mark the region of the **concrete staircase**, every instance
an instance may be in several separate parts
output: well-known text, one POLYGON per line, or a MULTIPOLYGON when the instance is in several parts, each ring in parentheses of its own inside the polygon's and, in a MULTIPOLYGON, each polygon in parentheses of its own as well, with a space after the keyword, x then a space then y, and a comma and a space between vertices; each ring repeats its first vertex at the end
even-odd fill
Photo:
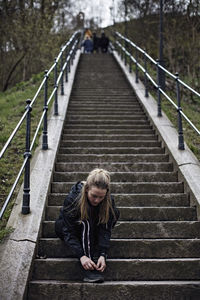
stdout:
POLYGON ((200 224, 197 220, 196 209, 190 206, 188 196, 184 191, 184 184, 178 180, 178 175, 163 148, 147 117, 112 56, 96 54, 97 55, 82 55, 78 68, 72 92, 54 172, 40 239, 38 243, 38 252, 34 261, 33 269, 28 291, 28 299, 71 299, 75 300, 108 299, 200 299, 200 224), (113 232, 107 267, 105 274, 105 284, 83 284, 81 270, 78 260, 74 258, 70 250, 55 236, 54 227, 54 222, 58 215, 66 194, 74 183, 79 180, 85 180, 89 171, 96 167, 101 167, 110 171, 112 181, 111 188, 117 205, 121 212, 120 220, 113 232))

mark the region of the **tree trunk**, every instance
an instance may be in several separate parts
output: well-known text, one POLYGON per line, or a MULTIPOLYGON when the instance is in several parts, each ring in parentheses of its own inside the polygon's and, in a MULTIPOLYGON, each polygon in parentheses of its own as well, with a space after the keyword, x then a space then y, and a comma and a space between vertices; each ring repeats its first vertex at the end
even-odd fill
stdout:
POLYGON ((14 65, 10 71, 8 75, 5 83, 3 87, 3 92, 5 92, 7 90, 9 83, 11 77, 16 68, 23 59, 25 56, 25 52, 17 61, 14 65))

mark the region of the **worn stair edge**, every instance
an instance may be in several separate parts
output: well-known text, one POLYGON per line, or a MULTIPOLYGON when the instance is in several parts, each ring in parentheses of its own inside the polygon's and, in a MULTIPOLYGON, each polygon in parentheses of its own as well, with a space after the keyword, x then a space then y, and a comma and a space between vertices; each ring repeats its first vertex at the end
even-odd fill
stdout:
MULTIPOLYGON (((117 194, 113 193, 112 195, 114 196, 115 202, 117 206, 122 206, 126 203, 126 206, 139 207, 146 207, 144 206, 152 207, 150 206, 156 207, 165 206, 165 207, 169 206, 173 207, 174 206, 179 207, 184 206, 189 206, 190 202, 186 193, 176 194, 160 194, 162 195, 154 194, 117 194)), ((59 194, 49 194, 48 198, 48 202, 49 206, 59 206, 63 205, 64 201, 65 198, 67 194, 63 193, 65 194, 57 193, 59 194)))
MULTIPOLYGON (((119 182, 115 182, 110 184, 111 190, 111 194, 113 190, 116 193, 139 193, 143 194, 146 193, 151 193, 149 194, 156 193, 166 194, 173 193, 179 193, 184 192, 184 186, 182 182, 161 182, 145 183, 140 182, 136 183, 129 182, 123 183, 119 182)), ((52 182, 51 187, 51 192, 54 193, 68 193, 72 186, 72 185, 76 183, 77 182, 69 182, 65 183, 61 182, 52 182)))
MULTIPOLYGON (((168 259, 107 259, 107 267, 105 273, 106 280, 112 280, 117 281, 121 280, 125 281, 140 280, 199 280, 200 266, 200 258, 182 258, 180 259, 174 258, 168 259)), ((82 271, 80 263, 78 259, 68 258, 49 258, 45 259, 35 259, 35 262, 33 270, 33 279, 43 279, 66 280, 79 281, 83 278, 81 275, 82 271)))
MULTIPOLYGON (((196 208, 188 207, 118 207, 118 208, 120 212, 120 216, 119 220, 124 221, 193 221, 197 219, 196 212, 196 208)), ((58 217, 61 207, 57 206, 47 206, 46 209, 46 219, 47 221, 51 220, 55 220, 58 217)))
POLYGON ((164 148, 156 147, 151 147, 147 148, 141 147, 132 147, 128 148, 123 147, 115 149, 116 148, 101 148, 103 147, 95 148, 88 148, 90 147, 84 148, 71 148, 67 148, 61 147, 59 151, 60 154, 102 154, 100 153, 109 154, 134 154, 159 154, 164 154, 165 151, 164 148))
POLYGON ((169 162, 137 162, 139 163, 132 162, 134 163, 122 162, 118 163, 118 162, 87 162, 82 162, 81 164, 77 162, 57 162, 55 166, 55 170, 59 172, 73 172, 82 170, 84 165, 84 170, 88 172, 95 168, 103 168, 109 171, 110 172, 115 172, 122 171, 120 172, 136 171, 138 170, 146 172, 151 171, 164 171, 168 172, 173 171, 173 164, 169 162))
POLYGON ((54 300, 61 300, 65 294, 68 300, 108 300, 132 300, 130 299, 139 300, 144 299, 153 300, 157 299, 162 300, 170 299, 171 300, 200 300, 200 280, 194 281, 118 281, 114 282, 107 281, 102 284, 73 283, 65 281, 43 280, 39 281, 35 280, 30 282, 29 289, 29 300, 49 300, 49 295, 52 295, 54 300))
POLYGON ((75 154, 66 154, 68 155, 62 154, 58 154, 57 158, 57 162, 74 162, 72 161, 81 162, 88 162, 86 161, 95 162, 111 162, 109 163, 116 162, 133 162, 131 163, 138 162, 167 162, 168 160, 168 155, 164 154, 126 154, 122 155, 118 154, 110 154, 112 155, 106 154, 95 154, 97 155, 91 154, 81 154, 83 155, 75 154))
MULTIPOLYGON (((136 239, 129 237, 125 238, 111 239, 111 244, 110 248, 108 252, 108 257, 113 259, 114 258, 119 259, 121 258, 126 259, 130 259, 138 258, 136 259, 151 258, 194 258, 199 257, 200 253, 200 239, 165 239, 165 235, 163 233, 163 238, 157 239, 136 239)), ((39 243, 38 256, 40 257, 55 258, 53 257, 60 258, 75 257, 73 253, 69 247, 65 243, 59 239, 51 238, 40 238, 39 243)))
MULTIPOLYGON (((132 182, 130 181, 137 182, 176 182, 178 178, 177 176, 177 172, 158 172, 160 171, 152 172, 140 172, 136 171, 134 172, 118 172, 110 173, 112 182, 116 181, 121 182, 132 182)), ((53 181, 56 182, 78 181, 83 181, 87 179, 88 173, 82 172, 61 172, 55 171, 53 177, 53 181)))
MULTIPOLYGON (((191 239, 200 238, 200 226, 199 222, 195 221, 135 221, 120 221, 114 229, 112 233, 112 238, 129 238, 131 237, 137 239, 157 239, 165 237, 165 239, 171 238, 178 239, 191 239)), ((55 231, 55 221, 43 221, 42 238, 57 238, 55 231)))

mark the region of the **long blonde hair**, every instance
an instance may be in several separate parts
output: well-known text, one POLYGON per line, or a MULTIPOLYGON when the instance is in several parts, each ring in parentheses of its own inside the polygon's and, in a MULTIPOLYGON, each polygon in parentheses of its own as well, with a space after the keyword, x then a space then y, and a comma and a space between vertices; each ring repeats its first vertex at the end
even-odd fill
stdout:
POLYGON ((107 192, 104 199, 103 200, 100 205, 99 218, 99 223, 103 223, 104 224, 108 223, 110 209, 115 219, 115 214, 113 209, 112 204, 110 193, 110 176, 109 172, 103 169, 99 169, 97 168, 92 171, 89 174, 86 181, 83 186, 79 203, 81 216, 81 221, 89 219, 88 218, 88 209, 89 207, 87 197, 87 193, 89 189, 93 186, 101 189, 105 189, 108 191, 107 192))

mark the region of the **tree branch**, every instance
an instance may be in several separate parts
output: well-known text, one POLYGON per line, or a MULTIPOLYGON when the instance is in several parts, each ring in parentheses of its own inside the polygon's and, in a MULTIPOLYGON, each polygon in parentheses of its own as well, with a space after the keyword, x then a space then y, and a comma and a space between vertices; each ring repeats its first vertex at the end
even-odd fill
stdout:
POLYGON ((3 87, 3 92, 5 92, 7 90, 9 83, 11 77, 16 68, 23 59, 24 58, 26 54, 24 53, 17 61, 14 65, 10 71, 8 75, 5 83, 3 87))

